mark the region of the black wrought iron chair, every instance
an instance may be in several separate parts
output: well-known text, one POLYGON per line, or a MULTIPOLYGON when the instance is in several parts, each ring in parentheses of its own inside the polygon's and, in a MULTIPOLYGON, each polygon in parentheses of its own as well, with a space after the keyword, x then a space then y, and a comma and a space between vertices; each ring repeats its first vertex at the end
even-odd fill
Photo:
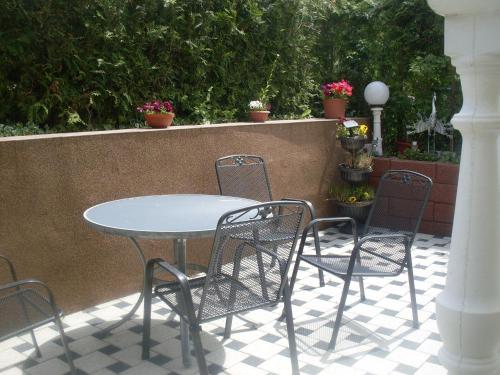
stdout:
MULTIPOLYGON (((251 199, 262 202, 273 201, 272 192, 266 166, 264 159, 259 156, 242 154, 240 155, 231 155, 222 157, 216 160, 215 165, 219 189, 221 195, 234 196, 251 199)), ((302 200, 287 197, 282 200, 299 201, 307 205, 311 221, 316 219, 316 213, 314 208, 310 202, 302 200)), ((318 255, 320 246, 318 232, 315 226, 312 233, 314 240, 316 252, 318 255)), ((319 268, 318 273, 320 286, 324 286, 324 282, 323 271, 319 268)), ((276 240, 269 238, 270 241, 276 240)))
POLYGON ((225 337, 229 337, 231 329, 233 315, 284 302, 286 314, 287 331, 293 374, 299 373, 288 278, 288 272, 299 234, 299 230, 306 206, 301 202, 277 201, 256 205, 224 214, 219 220, 215 236, 208 270, 205 276, 189 279, 176 268, 160 259, 152 259, 146 264, 143 345, 142 359, 149 359, 152 297, 157 296, 162 300, 188 324, 194 346, 200 373, 208 374, 207 367, 200 337, 200 324, 226 316, 225 337), (175 278, 175 281, 158 285, 153 288, 153 275, 156 267, 160 267, 175 278), (278 243, 267 239, 276 237, 277 233, 282 235, 283 240, 278 243), (254 237, 251 241, 244 239, 250 234, 254 237), (272 266, 273 259, 277 265, 272 266))
POLYGON ((360 281, 360 293, 361 301, 366 300, 362 281, 364 277, 396 277, 407 267, 413 319, 413 326, 418 329, 419 325, 411 253, 411 248, 427 204, 432 186, 432 180, 428 177, 416 172, 401 170, 387 171, 381 178, 374 202, 366 222, 364 233, 358 238, 355 219, 345 217, 316 219, 310 222, 304 230, 290 284, 293 290, 300 262, 304 261, 344 280, 344 286, 337 313, 329 348, 334 350, 338 334, 349 288, 352 277, 358 277, 360 281), (321 254, 317 256, 303 254, 306 236, 309 231, 321 223, 350 222, 353 228, 354 246, 350 255, 321 254))
POLYGON ((41 352, 34 333, 34 329, 51 322, 55 323, 59 331, 68 364, 73 375, 77 373, 72 360, 60 318, 62 311, 57 308, 52 292, 43 282, 33 279, 17 280, 15 269, 11 261, 5 257, 0 255, 0 260, 2 264, 0 270, 6 269, 8 274, 9 283, 0 285, 0 341, 2 341, 29 331, 38 357, 41 357, 41 352))

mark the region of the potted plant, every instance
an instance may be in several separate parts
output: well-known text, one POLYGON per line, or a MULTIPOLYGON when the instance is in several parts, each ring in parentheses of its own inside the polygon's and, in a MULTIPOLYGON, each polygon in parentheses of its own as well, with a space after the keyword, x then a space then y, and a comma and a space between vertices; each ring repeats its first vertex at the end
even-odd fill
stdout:
POLYGON ((263 122, 267 121, 270 112, 270 108, 271 108, 270 104, 265 104, 260 100, 254 100, 249 102, 249 114, 251 121, 256 122, 263 122))
POLYGON ((371 186, 362 184, 363 185, 335 185, 330 188, 330 198, 335 204, 337 208, 339 216, 345 216, 354 218, 355 220, 363 222, 367 217, 375 195, 375 191, 371 186))
POLYGON ((171 125, 175 116, 174 109, 173 105, 171 101, 163 101, 157 100, 152 102, 147 102, 140 107, 137 108, 137 111, 144 114, 147 125, 154 128, 165 128, 171 125))
POLYGON ((269 74, 267 78, 265 87, 261 89, 258 99, 250 101, 249 106, 249 114, 251 121, 258 122, 266 122, 270 113, 271 105, 269 104, 271 83, 276 66, 277 61, 280 56, 281 55, 277 54, 274 60, 269 74))
POLYGON ((351 120, 347 121, 341 121, 337 127, 337 138, 340 139, 342 147, 348 152, 344 163, 343 163, 338 166, 343 180, 354 183, 367 181, 369 175, 372 171, 373 159, 371 152, 368 152, 363 149, 367 138, 368 127, 363 124, 359 125, 356 121, 351 120))
POLYGON ((325 118, 331 119, 336 118, 344 118, 348 99, 352 94, 352 87, 346 80, 342 80, 338 82, 324 83, 321 87, 324 96, 323 103, 324 108, 325 118))

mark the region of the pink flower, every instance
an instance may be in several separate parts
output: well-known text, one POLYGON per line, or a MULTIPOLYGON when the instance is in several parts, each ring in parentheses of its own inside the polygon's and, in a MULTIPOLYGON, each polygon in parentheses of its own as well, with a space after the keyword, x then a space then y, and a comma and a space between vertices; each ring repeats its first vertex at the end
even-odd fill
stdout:
POLYGON ((352 95, 352 86, 344 79, 340 80, 342 81, 336 82, 326 83, 321 86, 325 98, 337 98, 346 99, 352 95))
POLYGON ((173 105, 171 101, 164 101, 156 100, 151 102, 147 102, 140 107, 137 107, 137 111, 141 113, 151 114, 158 113, 173 113, 174 109, 173 105))

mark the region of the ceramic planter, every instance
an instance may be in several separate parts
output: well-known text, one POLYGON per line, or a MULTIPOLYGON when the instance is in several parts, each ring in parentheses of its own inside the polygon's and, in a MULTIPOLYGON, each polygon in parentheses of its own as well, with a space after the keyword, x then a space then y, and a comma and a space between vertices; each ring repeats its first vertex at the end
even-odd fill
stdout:
POLYGON ((347 101, 343 99, 324 99, 323 102, 324 110, 324 114, 325 118, 330 119, 340 118, 344 118, 347 104, 347 101))
POLYGON ((145 114, 145 119, 148 126, 155 128, 164 128, 169 127, 172 123, 175 116, 175 114, 173 113, 155 113, 153 114, 145 114))
POLYGON ((270 111, 250 111, 249 114, 250 116, 250 120, 254 122, 264 122, 268 120, 268 117, 270 113, 270 111))
POLYGON ((355 136, 353 137, 341 137, 340 139, 342 148, 352 153, 356 153, 364 147, 367 137, 365 136, 355 136))
POLYGON ((339 216, 348 217, 354 218, 356 221, 365 222, 367 218, 372 204, 373 204, 373 200, 371 201, 365 201, 353 203, 346 203, 337 201, 333 201, 337 207, 337 212, 339 216))
POLYGON ((372 171, 372 168, 350 168, 343 164, 339 164, 338 166, 341 176, 342 180, 352 183, 359 183, 368 181, 370 175, 372 171))

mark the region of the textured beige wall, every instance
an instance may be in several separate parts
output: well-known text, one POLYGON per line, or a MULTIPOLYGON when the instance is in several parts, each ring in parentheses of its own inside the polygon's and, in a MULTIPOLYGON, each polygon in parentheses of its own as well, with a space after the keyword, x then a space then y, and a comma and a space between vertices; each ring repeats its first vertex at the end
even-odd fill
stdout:
MULTIPOLYGON (((20 277, 35 277, 47 282, 54 292, 58 303, 67 311, 75 311, 138 290, 142 282, 140 264, 130 241, 126 238, 102 234, 87 226, 81 216, 85 209, 98 203, 121 198, 142 195, 178 193, 199 193, 218 194, 214 163, 215 159, 228 154, 241 153, 261 155, 266 160, 275 199, 286 196, 311 200, 321 215, 328 214, 329 207, 325 201, 330 183, 337 175, 335 167, 340 148, 335 140, 334 120, 315 119, 294 121, 271 121, 264 124, 234 124, 172 127, 164 130, 141 129, 55 135, 0 138, 0 252, 15 262, 20 277)), ((148 257, 161 255, 171 259, 170 243, 158 241, 141 241, 148 257)), ((204 260, 209 249, 210 240, 188 241, 188 256, 190 260, 204 260)))

